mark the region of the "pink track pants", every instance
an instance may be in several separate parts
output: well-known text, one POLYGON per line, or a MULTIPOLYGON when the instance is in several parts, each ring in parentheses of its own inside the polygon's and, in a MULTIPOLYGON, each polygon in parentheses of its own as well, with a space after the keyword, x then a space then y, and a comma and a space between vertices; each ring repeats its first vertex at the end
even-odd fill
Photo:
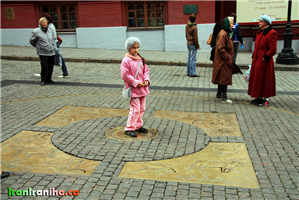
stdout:
POLYGON ((130 108, 129 115, 127 123, 127 128, 126 126, 125 131, 135 131, 135 130, 140 128, 143 124, 142 117, 145 111, 146 101, 146 96, 142 97, 136 97, 131 99, 130 102, 130 108))

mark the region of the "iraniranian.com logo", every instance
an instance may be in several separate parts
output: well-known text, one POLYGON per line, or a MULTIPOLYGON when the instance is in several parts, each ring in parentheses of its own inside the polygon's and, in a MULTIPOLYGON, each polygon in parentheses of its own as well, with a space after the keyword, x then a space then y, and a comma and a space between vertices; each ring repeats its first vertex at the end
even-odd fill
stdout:
POLYGON ((32 190, 32 188, 30 188, 26 190, 13 190, 10 188, 8 188, 8 196, 78 196, 79 194, 79 190, 71 190, 67 191, 63 190, 55 190, 55 188, 51 188, 48 190, 32 190))

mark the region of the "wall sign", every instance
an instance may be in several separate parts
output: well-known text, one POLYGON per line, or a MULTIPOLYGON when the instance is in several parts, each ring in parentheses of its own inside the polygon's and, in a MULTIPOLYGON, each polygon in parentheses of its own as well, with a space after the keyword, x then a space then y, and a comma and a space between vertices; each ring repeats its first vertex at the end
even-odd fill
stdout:
POLYGON ((15 20, 14 17, 14 12, 12 7, 4 7, 5 11, 5 16, 6 20, 15 20))
MULTIPOLYGON (((278 0, 280 1, 272 0, 246 0, 242 1, 236 1, 237 22, 242 23, 253 23, 257 24, 259 20, 259 17, 263 14, 268 15, 273 22, 278 21, 287 21, 288 5, 288 0, 278 0)), ((299 20, 298 9, 299 11, 299 1, 295 0, 297 1, 292 1, 291 20, 299 20)))
POLYGON ((198 13, 198 5, 197 4, 193 4, 191 5, 184 5, 184 14, 187 14, 198 13))

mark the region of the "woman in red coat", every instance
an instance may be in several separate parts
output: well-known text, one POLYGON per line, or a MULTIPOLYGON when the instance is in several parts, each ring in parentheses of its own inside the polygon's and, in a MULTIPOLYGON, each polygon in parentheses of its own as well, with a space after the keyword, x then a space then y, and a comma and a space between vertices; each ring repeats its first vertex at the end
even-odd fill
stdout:
POLYGON ((260 29, 257 34, 255 42, 255 48, 252 57, 252 62, 250 75, 249 82, 248 95, 256 99, 251 101, 252 104, 256 104, 262 106, 266 106, 269 102, 268 97, 276 96, 275 79, 275 73, 273 57, 276 53, 277 49, 277 39, 278 35, 276 31, 271 27, 271 22, 270 17, 266 15, 261 15, 259 22, 259 27, 260 29))

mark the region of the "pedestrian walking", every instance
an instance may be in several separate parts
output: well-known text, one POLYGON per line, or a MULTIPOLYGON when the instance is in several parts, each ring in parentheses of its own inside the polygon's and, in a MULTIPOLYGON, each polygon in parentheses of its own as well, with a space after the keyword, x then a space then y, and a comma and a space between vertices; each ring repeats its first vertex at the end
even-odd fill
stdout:
MULTIPOLYGON (((57 48, 59 48, 61 43, 62 43, 62 42, 61 38, 57 35, 55 26, 54 26, 52 18, 50 14, 46 13, 45 14, 44 12, 43 17, 47 18, 48 22, 48 28, 52 31, 55 38, 57 48), (57 39, 60 38, 60 40, 57 39)), ((68 78, 68 73, 66 65, 62 56, 61 57, 62 64, 61 68, 63 73, 61 76, 57 76, 60 78, 68 78)), ((33 74, 36 76, 40 76, 40 74, 33 74)))
POLYGON ((133 137, 137 137, 137 133, 135 131, 143 133, 147 133, 149 130, 142 127, 143 123, 142 118, 146 108, 146 97, 149 93, 149 87, 150 83, 149 70, 148 66, 146 65, 146 61, 139 53, 139 49, 141 45, 140 39, 135 37, 131 37, 126 40, 125 47, 127 51, 122 61, 121 66, 121 76, 124 81, 126 88, 132 87, 132 97, 130 101, 130 108, 129 115, 126 128, 125 129, 125 134, 133 137), (138 73, 136 79, 135 76, 138 69, 138 73))
POLYGON ((200 76, 195 74, 196 66, 197 49, 199 50, 201 49, 199 44, 198 41, 198 33, 197 24, 195 23, 196 17, 196 15, 195 14, 191 14, 189 17, 189 21, 186 26, 186 35, 188 52, 187 69, 187 76, 192 77, 198 77, 200 76))
POLYGON ((233 103, 233 101, 228 98, 227 97, 227 85, 232 85, 232 77, 234 65, 233 64, 233 43, 231 39, 233 34, 232 28, 233 24, 233 18, 229 19, 227 16, 223 21, 221 26, 221 30, 218 34, 216 41, 216 47, 213 65, 212 82, 212 83, 217 84, 218 84, 218 89, 216 95, 216 99, 221 99, 221 102, 228 103, 233 103))
POLYGON ((278 35, 276 31, 272 28, 271 24, 271 20, 269 16, 265 15, 261 15, 259 19, 259 26, 260 30, 257 33, 255 41, 255 46, 254 51, 252 57, 252 61, 250 75, 249 80, 248 95, 256 99, 251 101, 252 104, 256 104, 262 106, 269 105, 269 97, 276 96, 275 70, 274 65, 273 57, 277 51, 277 39, 278 35))
POLYGON ((234 32, 232 37, 234 49, 233 62, 236 63, 236 60, 239 48, 239 44, 240 42, 243 46, 245 43, 243 40, 240 26, 236 21, 236 17, 237 17, 235 13, 231 13, 230 16, 233 17, 234 20, 233 31, 234 32))
POLYGON ((52 81, 52 76, 54 64, 54 59, 56 47, 55 38, 52 32, 48 28, 48 22, 46 18, 42 17, 39 21, 39 27, 33 30, 32 34, 29 41, 32 46, 36 47, 37 53, 37 55, 39 55, 41 63, 41 81, 40 85, 43 86, 47 84, 45 83, 54 83, 53 79, 52 81))

